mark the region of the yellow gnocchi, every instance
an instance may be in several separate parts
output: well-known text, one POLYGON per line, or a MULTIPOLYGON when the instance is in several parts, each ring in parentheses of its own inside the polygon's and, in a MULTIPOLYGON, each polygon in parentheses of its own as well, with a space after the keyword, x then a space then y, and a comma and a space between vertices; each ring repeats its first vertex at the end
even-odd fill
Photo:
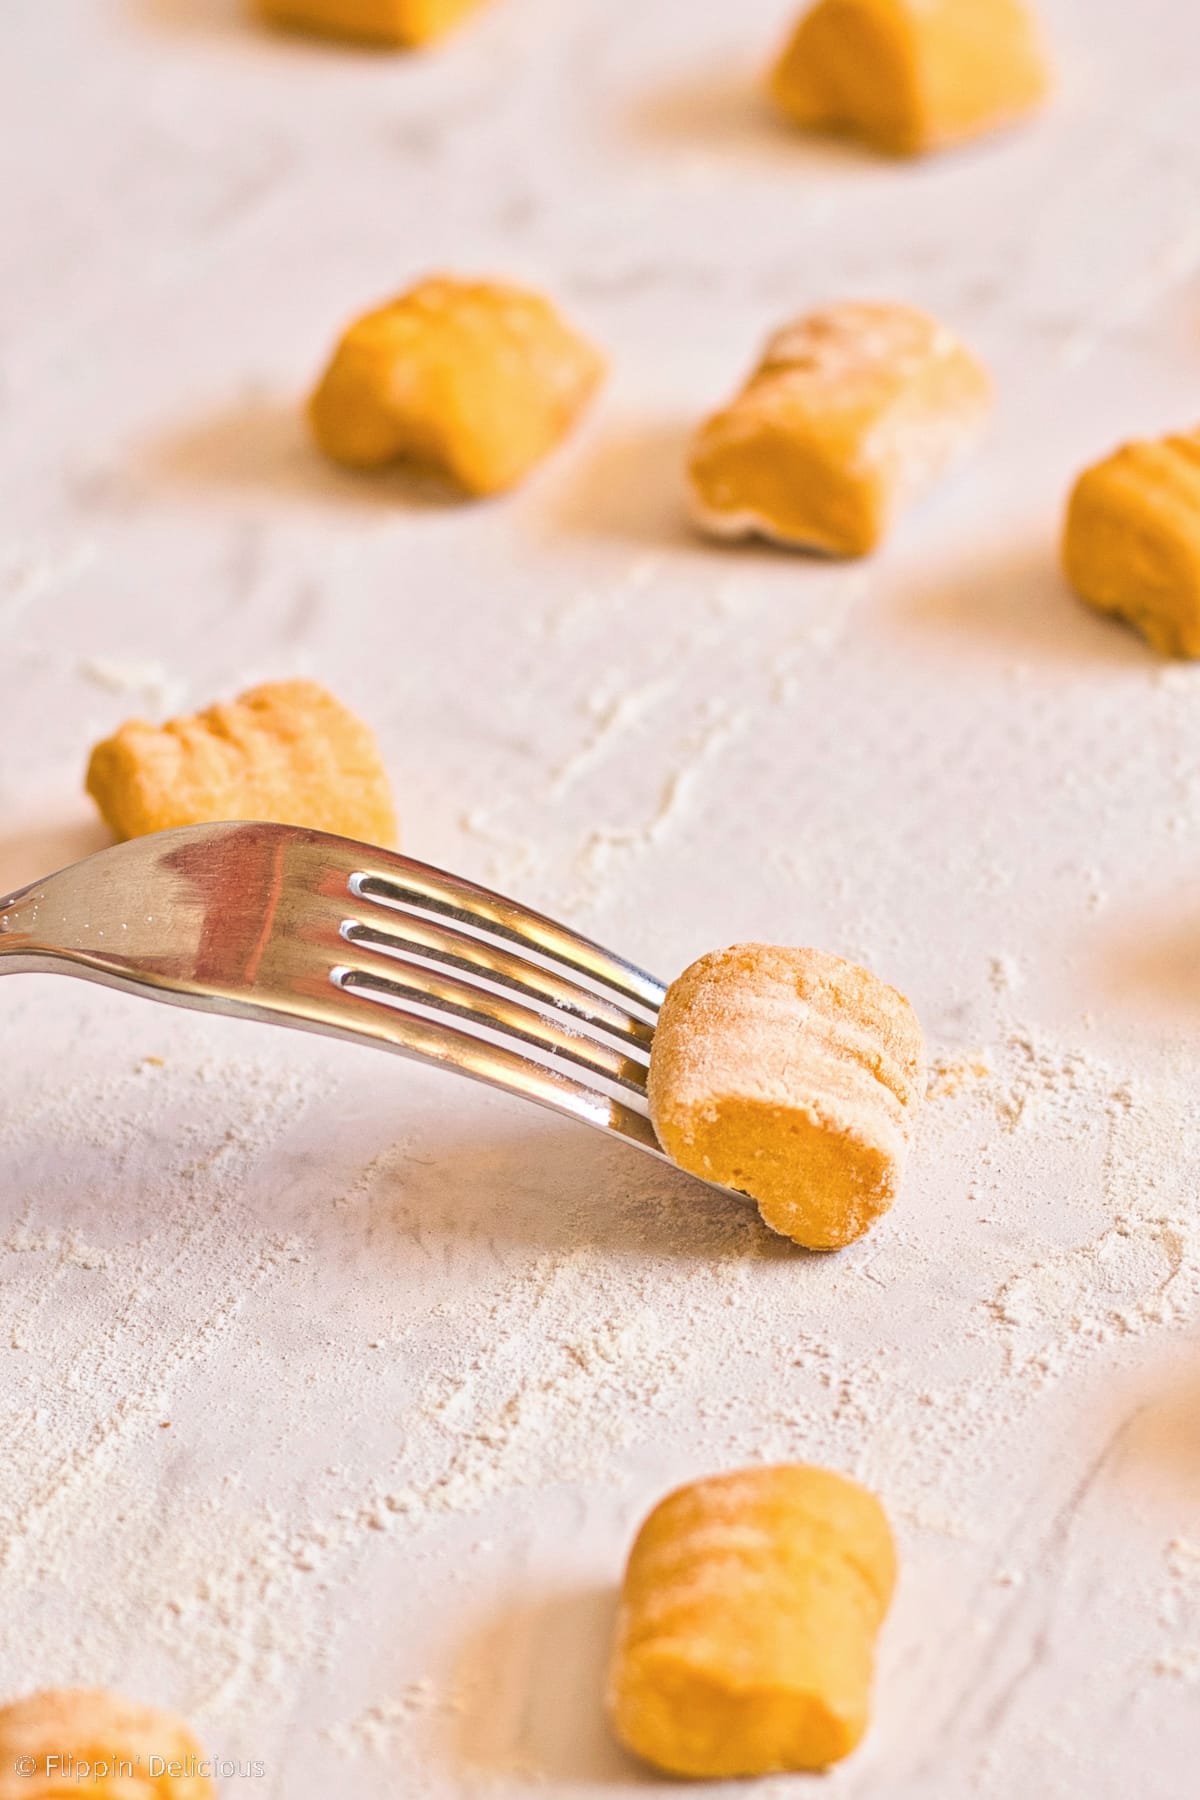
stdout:
POLYGON ((890 1207, 896 1195, 927 1083, 924 1037, 908 999, 863 968, 819 951, 749 943, 705 955, 670 986, 654 1033, 648 1082, 650 1116, 662 1146, 681 1168, 754 1197, 766 1224, 810 1249, 838 1249, 857 1239, 890 1207))
POLYGON ((208 1772, 210 1765, 188 1728, 175 1717, 100 1690, 77 1689, 40 1691, 0 1709, 0 1800, 66 1800, 67 1795, 92 1794, 111 1800, 210 1800, 217 1792, 208 1772))
POLYGON ((597 350, 566 324, 548 300, 535 293, 504 284, 434 277, 358 320, 347 329, 311 400, 310 419, 318 445, 334 462, 365 469, 404 460, 434 470, 466 493, 480 497, 513 488, 565 437, 587 406, 602 380, 605 362, 597 350))
POLYGON ((876 1640, 892 1598, 898 1568, 893 1537, 881 1502, 856 1483, 818 1467, 787 1465, 755 1468, 695 1482, 671 1494, 654 1509, 637 1535, 626 1570, 609 1682, 608 1709, 617 1736, 637 1756, 667 1773, 700 1778, 725 1778, 824 1768, 846 1756, 859 1744, 868 1724, 876 1640))
POLYGON ((803 127, 848 132, 886 153, 909 155, 941 148, 1007 125, 1039 106, 1050 86, 1047 59, 1036 22, 1023 0, 820 0, 797 24, 773 72, 770 84, 777 104, 790 119, 803 127))
POLYGON ((1129 444, 1083 473, 1075 485, 1068 508, 1063 547, 1064 571, 1078 594, 1094 608, 1126 619, 1164 656, 1200 658, 1200 431, 1129 444))
POLYGON ((373 735, 365 724, 318 684, 300 680, 256 686, 234 701, 159 726, 132 719, 91 752, 86 786, 114 834, 123 839, 184 825, 244 819, 299 825, 384 845, 394 844, 397 829, 390 785, 373 735))
POLYGON ((731 404, 706 420, 693 441, 687 466, 691 512, 700 529, 726 539, 760 536, 781 544, 846 557, 865 556, 879 545, 902 507, 921 493, 975 441, 991 406, 991 383, 985 369, 943 326, 915 308, 893 304, 856 302, 835 305, 802 318, 774 334, 755 372, 731 404))
POLYGON ((482 4, 482 0, 256 0, 257 10, 267 21, 287 27, 370 44, 394 47, 418 47, 441 37, 482 4))

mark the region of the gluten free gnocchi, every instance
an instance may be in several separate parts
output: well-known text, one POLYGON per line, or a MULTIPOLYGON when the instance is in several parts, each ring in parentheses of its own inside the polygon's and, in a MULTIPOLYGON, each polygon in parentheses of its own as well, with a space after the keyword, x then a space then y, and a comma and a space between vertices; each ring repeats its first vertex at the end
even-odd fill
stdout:
POLYGON ((671 1494, 654 1509, 637 1534, 625 1576, 609 1682, 608 1709, 617 1736, 635 1754, 668 1773, 701 1778, 724 1778, 824 1768, 852 1752, 868 1724, 876 1638, 890 1604, 896 1579, 896 1554, 890 1526, 879 1500, 852 1481, 817 1467, 786 1465, 748 1469, 692 1483, 671 1494))
POLYGON ((105 1800, 210 1800, 217 1792, 207 1773, 208 1763, 191 1731, 175 1717, 102 1690, 72 1689, 39 1691, 0 1709, 0 1800, 66 1800, 67 1795, 94 1794, 105 1800))
POLYGON ((893 1203, 927 1084, 923 1032, 907 999, 867 970, 823 952, 750 943, 709 954, 690 966, 668 990, 653 1037, 648 1089, 651 1118, 663 1147, 676 1162, 694 1174, 752 1195, 768 1225, 810 1249, 837 1249, 859 1238, 893 1203))
POLYGON ((257 10, 266 20, 283 26, 381 46, 416 47, 434 41, 457 25, 467 14, 477 9, 484 0, 256 0, 257 10))
POLYGON ((899 511, 970 447, 981 429, 991 404, 991 382, 981 364, 939 323, 913 307, 891 304, 855 302, 828 307, 786 326, 772 337, 757 368, 736 398, 703 424, 692 445, 688 468, 691 511, 700 528, 723 539, 762 536, 779 543, 845 557, 863 556, 878 547, 899 511))
POLYGON ((318 446, 334 461, 354 468, 371 468, 403 460, 434 470, 469 495, 484 496, 514 488, 563 439, 585 409, 603 378, 604 358, 541 295, 509 285, 441 277, 424 281, 392 302, 365 315, 347 328, 310 402, 309 415, 318 446))
POLYGON ((159 726, 132 719, 92 751, 86 785, 110 828, 122 839, 184 825, 242 819, 299 825, 384 845, 395 842, 396 821, 389 783, 373 734, 366 725, 317 683, 299 680, 258 686, 234 701, 159 726))
POLYGON ((1066 575, 1081 598, 1098 610, 1126 619, 1164 656, 1200 658, 1200 431, 1129 443, 1082 474, 1070 497, 1062 553, 1066 575))
POLYGON ((1033 16, 1022 0, 820 0, 798 22, 773 72, 770 84, 777 104, 790 119, 804 127, 848 132, 887 153, 910 155, 938 149, 1004 126, 1039 106, 1049 87, 1047 60, 1033 16))

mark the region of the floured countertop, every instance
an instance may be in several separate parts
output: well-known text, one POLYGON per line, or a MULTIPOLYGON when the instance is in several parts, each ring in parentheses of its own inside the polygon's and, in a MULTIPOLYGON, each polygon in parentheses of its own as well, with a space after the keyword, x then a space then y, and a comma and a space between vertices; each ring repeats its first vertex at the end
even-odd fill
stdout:
MULTIPOLYGON (((1055 110, 1028 130, 916 167, 803 141, 759 109, 752 84, 790 17, 784 0, 502 1, 428 58, 388 59, 268 37, 219 0, 7 0, 0 100, 11 157, 0 286, 0 892, 102 843, 79 792, 88 746, 132 712, 158 717, 270 677, 315 673, 376 726, 396 780, 406 848, 558 914, 668 978, 701 951, 746 937, 817 945, 864 961, 912 995, 939 1064, 908 1187, 889 1221, 836 1258, 805 1257, 718 1196, 598 1134, 378 1053, 170 1011, 61 980, 2 985, 0 1688, 105 1683, 185 1713, 216 1755, 266 1763, 247 1791, 284 1800, 615 1798, 653 1785, 609 1742, 598 1707, 616 1584, 634 1525, 672 1482, 758 1459, 812 1459, 858 1475, 883 1495, 902 1539, 903 1583, 883 1639, 875 1727, 863 1752, 819 1786, 838 1800, 1184 1800, 1200 1744, 1200 669, 1168 665, 1065 593, 1053 557, 1064 495, 1078 468, 1129 435, 1195 425, 1200 414, 1200 80, 1193 9, 1181 0, 1045 2, 1064 82, 1055 110), (984 451, 863 567, 703 546, 681 522, 680 449, 695 418, 733 392, 771 327, 841 296, 900 298, 932 309, 991 364, 1001 403, 984 451), (307 447, 297 408, 340 327, 356 311, 438 267, 541 284, 612 354, 614 376, 586 428, 522 494, 462 507, 327 469, 307 447)), ((761 1783, 764 1798, 818 1791, 800 1778, 761 1783)))

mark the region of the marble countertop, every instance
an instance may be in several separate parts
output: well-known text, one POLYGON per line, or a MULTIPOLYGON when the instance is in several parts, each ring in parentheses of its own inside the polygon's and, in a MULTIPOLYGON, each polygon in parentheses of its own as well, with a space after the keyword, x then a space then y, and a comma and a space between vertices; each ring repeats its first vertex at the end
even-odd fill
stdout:
MULTIPOLYGON (((264 677, 317 674, 376 726, 396 782, 406 849, 548 909, 668 978, 702 950, 744 937, 814 944, 866 961, 913 996, 940 1065, 907 1190, 884 1225, 836 1259, 802 1256, 715 1194, 599 1135, 402 1061, 37 977, 0 988, 0 1368, 0 1688, 102 1683, 184 1712, 216 1755, 265 1764, 228 1794, 600 1799, 655 1786, 608 1741, 599 1706, 616 1582, 636 1522, 673 1481, 767 1457, 816 1460, 857 1474, 883 1495, 901 1536, 903 1582, 883 1639, 872 1736, 819 1790, 840 1800, 1183 1800, 1200 1740, 1200 677, 1075 604, 1056 573, 1055 536, 1073 474, 1128 435, 1195 425, 1200 408, 1200 74, 1192 9, 1177 0, 1044 0, 1063 80, 1055 107, 1025 131, 909 167, 794 137, 760 108, 753 84, 789 18, 787 0, 500 0, 433 55, 391 59, 270 37, 221 0, 8 0, 0 98, 9 153, 0 253, 0 892, 104 842, 79 789, 88 746, 126 716, 203 703, 264 677), (843 295, 911 299, 955 327, 995 370, 1000 406, 984 450, 862 567, 702 545, 681 521, 681 446, 783 318, 843 295), (523 492, 491 506, 438 505, 394 476, 362 482, 324 467, 306 443, 298 406, 344 321, 434 268, 503 274, 542 286, 611 353, 613 376, 587 425, 523 492)), ((811 1782, 777 1779, 754 1791, 800 1797, 811 1782)))

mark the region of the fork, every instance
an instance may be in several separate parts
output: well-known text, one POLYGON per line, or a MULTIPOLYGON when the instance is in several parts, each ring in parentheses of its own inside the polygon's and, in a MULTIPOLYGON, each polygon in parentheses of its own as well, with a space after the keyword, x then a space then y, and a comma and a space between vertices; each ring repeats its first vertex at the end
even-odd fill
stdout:
POLYGON ((61 972, 173 1005, 296 1028, 369 1044, 453 1070, 621 1136, 642 1150, 667 1160, 647 1114, 646 1079, 655 1022, 666 988, 649 974, 572 931, 481 886, 395 853, 305 828, 239 821, 183 827, 115 845, 0 900, 0 974, 61 972))

